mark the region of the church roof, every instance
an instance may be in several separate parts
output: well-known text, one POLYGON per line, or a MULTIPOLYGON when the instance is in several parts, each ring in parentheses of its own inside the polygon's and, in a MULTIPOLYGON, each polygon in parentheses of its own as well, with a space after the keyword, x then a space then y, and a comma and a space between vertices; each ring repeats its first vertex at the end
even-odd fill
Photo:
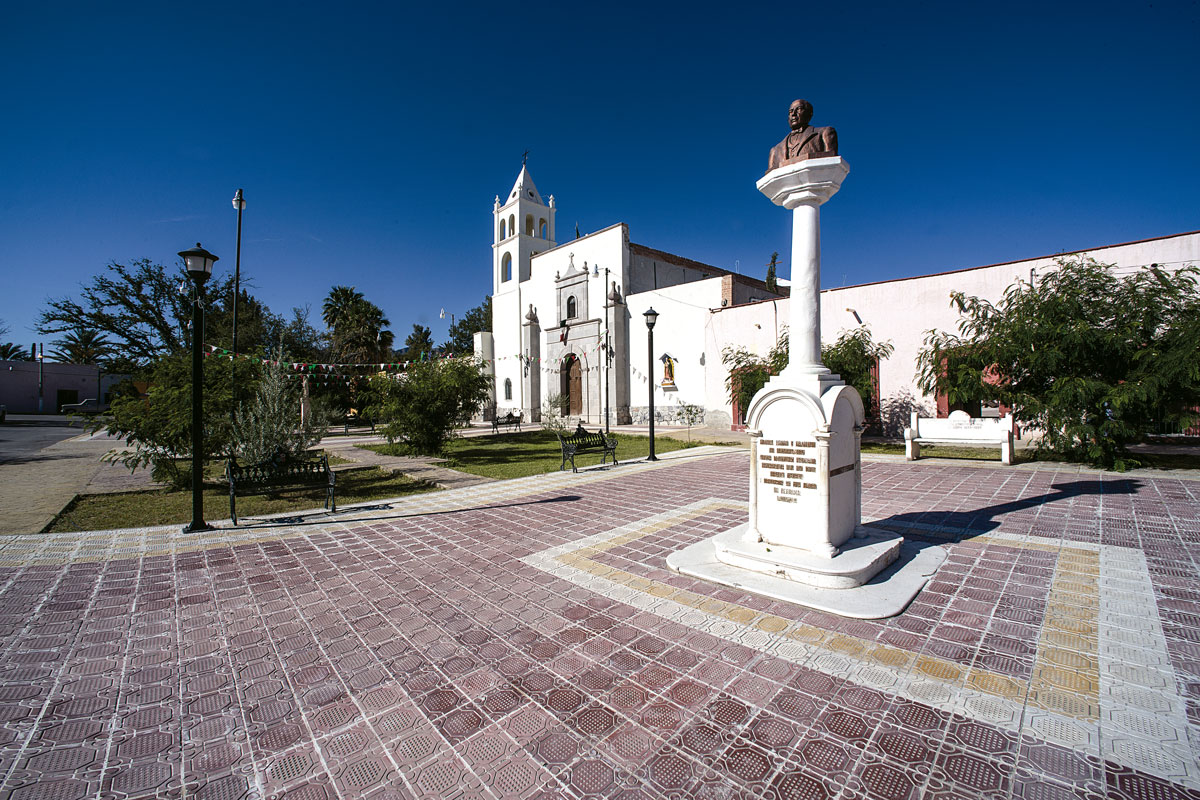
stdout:
POLYGON ((505 203, 505 205, 515 200, 519 197, 532 201, 540 205, 545 205, 529 172, 523 163, 521 170, 505 203))

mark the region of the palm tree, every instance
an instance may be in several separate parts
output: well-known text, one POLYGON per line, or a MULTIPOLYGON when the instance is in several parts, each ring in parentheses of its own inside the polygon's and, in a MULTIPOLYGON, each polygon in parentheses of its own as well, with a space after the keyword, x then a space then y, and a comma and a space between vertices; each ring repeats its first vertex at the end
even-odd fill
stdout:
POLYGON ((364 296, 353 287, 339 286, 332 287, 322 306, 322 318, 328 328, 332 331, 336 329, 340 323, 346 320, 349 310, 358 303, 364 300, 364 296))
POLYGON ((0 343, 0 361, 27 361, 31 360, 29 352, 24 346, 16 343, 8 342, 4 343, 0 343))
POLYGON ((369 363, 388 360, 394 340, 392 332, 384 327, 390 324, 380 308, 365 300, 361 300, 348 309, 346 319, 335 331, 334 346, 340 360, 355 363, 369 363))
POLYGON ((98 364, 107 358, 112 352, 112 345, 97 329, 82 328, 69 332, 62 338, 53 341, 58 349, 52 351, 51 356, 56 360, 63 363, 86 364, 98 364))
POLYGON ((395 337, 386 327, 390 322, 379 307, 365 299, 362 293, 352 287, 334 286, 322 305, 322 317, 331 333, 331 347, 335 361, 350 363, 369 363, 387 360, 395 337))

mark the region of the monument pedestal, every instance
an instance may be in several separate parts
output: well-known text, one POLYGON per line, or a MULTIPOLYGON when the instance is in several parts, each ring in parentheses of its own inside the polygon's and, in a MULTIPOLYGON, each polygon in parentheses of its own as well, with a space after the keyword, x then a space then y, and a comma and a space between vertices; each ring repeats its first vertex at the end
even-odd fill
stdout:
POLYGON ((793 211, 790 365, 755 394, 746 415, 751 443, 749 522, 668 556, 667 564, 678 572, 847 616, 871 618, 895 615, 907 605, 946 556, 940 548, 929 549, 888 571, 901 555, 904 540, 899 535, 868 532, 861 525, 861 437, 865 413, 858 392, 829 371, 820 361, 820 267, 819 206, 836 193, 850 167, 839 157, 809 159, 775 169, 758 182, 758 186, 772 201, 793 211))

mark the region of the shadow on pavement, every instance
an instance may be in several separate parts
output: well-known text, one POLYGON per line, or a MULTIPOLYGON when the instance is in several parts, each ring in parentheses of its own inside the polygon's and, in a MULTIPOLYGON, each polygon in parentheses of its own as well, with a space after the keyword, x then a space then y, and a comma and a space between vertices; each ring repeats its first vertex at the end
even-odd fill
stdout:
MULTIPOLYGON (((1124 494, 1133 494, 1143 485, 1140 481, 1132 479, 1114 480, 1083 480, 1054 484, 1050 493, 991 505, 971 510, 947 511, 908 512, 876 520, 868 525, 886 528, 893 526, 909 529, 924 527, 937 527, 943 534, 957 532, 960 538, 977 535, 997 529, 1001 524, 1003 515, 1085 495, 1124 494)), ((920 535, 918 530, 913 534, 920 535)))

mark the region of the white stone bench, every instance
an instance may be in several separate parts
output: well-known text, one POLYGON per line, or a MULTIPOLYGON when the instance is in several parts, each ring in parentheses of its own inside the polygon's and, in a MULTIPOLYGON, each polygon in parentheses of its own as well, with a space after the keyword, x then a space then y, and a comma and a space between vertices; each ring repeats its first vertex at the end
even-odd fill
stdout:
POLYGON ((920 458, 920 448, 922 444, 942 444, 971 446, 999 445, 1001 462, 1011 466, 1014 441, 1014 421, 1011 414, 996 418, 973 418, 964 411, 954 411, 945 419, 919 417, 914 410, 911 416, 911 426, 904 430, 906 460, 912 461, 920 458))

